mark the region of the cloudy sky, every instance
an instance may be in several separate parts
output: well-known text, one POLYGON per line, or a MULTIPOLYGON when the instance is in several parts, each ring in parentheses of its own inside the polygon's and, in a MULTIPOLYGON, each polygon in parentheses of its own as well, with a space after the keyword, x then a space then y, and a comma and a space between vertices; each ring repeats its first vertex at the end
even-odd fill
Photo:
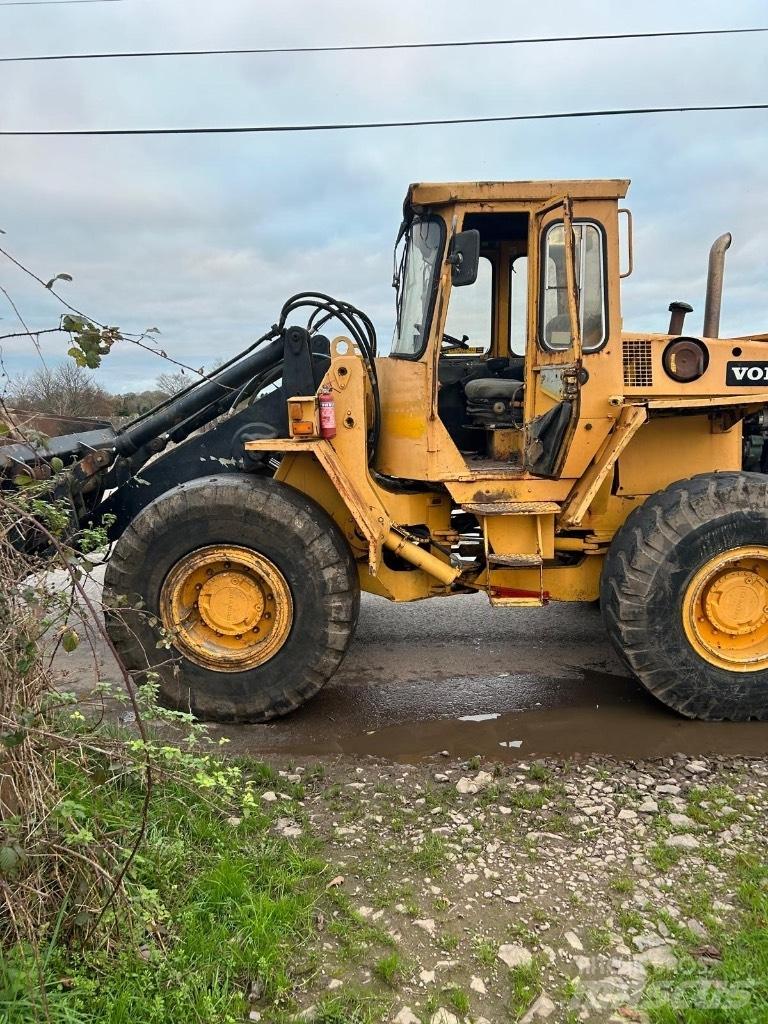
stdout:
MULTIPOLYGON (((691 329, 700 328, 708 246, 725 229, 735 235, 727 266, 722 332, 768 331, 766 280, 768 276, 768 113, 760 111, 293 135, 54 139, 0 138, 0 243, 43 277, 68 271, 74 282, 61 287, 72 303, 98 319, 134 331, 158 326, 167 352, 194 366, 235 352, 274 321, 285 297, 300 289, 319 289, 350 300, 371 313, 386 348, 392 330, 391 249, 406 185, 415 180, 631 177, 629 201, 635 215, 636 271, 623 288, 626 328, 664 330, 667 302, 677 297, 695 305, 691 329)), ((206 57, 41 64, 0 64, 0 129, 148 127, 433 118, 647 105, 759 102, 768 100, 768 35, 382 53, 206 57)), ((343 44, 768 25, 765 1, 651 0, 522 3, 515 0, 390 0, 386 4, 357 0, 123 0, 119 3, 0 7, 0 55, 97 50, 343 44)), ((106 358, 98 378, 112 391, 149 387, 164 365, 127 345, 106 358)), ((0 279, 31 328, 49 326, 59 317, 56 303, 0 257, 0 279)), ((13 374, 36 365, 28 339, 3 343, 4 367, 13 374)), ((66 345, 56 334, 43 345, 49 364, 62 358, 66 345)), ((15 316, 0 293, 0 333, 15 329, 15 316)))

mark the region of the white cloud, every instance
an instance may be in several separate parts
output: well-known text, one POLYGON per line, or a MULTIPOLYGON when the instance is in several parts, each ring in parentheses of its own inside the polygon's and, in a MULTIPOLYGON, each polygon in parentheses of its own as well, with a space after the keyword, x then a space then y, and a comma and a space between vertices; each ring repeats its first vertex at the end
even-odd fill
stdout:
MULTIPOLYGON (((663 330, 671 298, 688 299, 701 315, 708 245, 728 228, 735 234, 727 269, 723 329, 734 333, 763 325, 768 205, 763 183, 768 151, 764 112, 273 136, 24 140, 5 139, 0 167, 0 226, 7 231, 2 243, 45 277, 66 269, 76 280, 64 288, 74 304, 126 329, 159 326, 167 351, 194 366, 238 349, 273 322, 284 299, 294 291, 317 287, 365 306, 387 339, 391 329, 391 249, 406 185, 413 180, 631 176, 636 229, 636 272, 623 291, 626 327, 663 330)), ((0 65, 0 126, 17 127, 243 124, 489 114, 576 108, 765 100, 766 52, 762 36, 408 52, 0 65)), ((4 53, 133 48, 316 44, 709 27, 723 24, 722 6, 712 1, 616 5, 605 0, 574 4, 556 0, 545 8, 491 0, 468 7, 465 0, 381 4, 292 0, 273 6, 246 0, 134 0, 124 4, 0 10, 4 53)), ((112 388, 149 384, 161 367, 136 349, 112 353, 99 375, 112 388)), ((10 267, 0 263, 0 281, 19 301, 32 326, 47 325, 58 311, 53 301, 10 267)), ((6 342, 3 358, 11 371, 30 366, 29 344, 6 342)), ((749 1, 730 11, 728 24, 759 24, 764 5, 749 1)), ((64 352, 61 341, 45 342, 51 359, 64 352)), ((11 311, 0 307, 3 329, 13 320, 11 311)))

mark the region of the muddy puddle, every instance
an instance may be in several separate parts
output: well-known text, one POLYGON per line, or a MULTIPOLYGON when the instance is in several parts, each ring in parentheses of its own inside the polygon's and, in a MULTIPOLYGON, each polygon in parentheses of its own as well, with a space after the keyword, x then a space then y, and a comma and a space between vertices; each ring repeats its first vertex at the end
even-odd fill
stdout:
MULTIPOLYGON (((252 755, 371 755, 412 762, 448 751, 455 758, 475 755, 502 760, 524 759, 533 756, 585 757, 594 754, 633 759, 673 754, 759 755, 768 753, 768 723, 739 724, 690 722, 666 710, 622 670, 607 641, 598 609, 590 606, 553 605, 546 609, 490 609, 483 595, 397 605, 363 594, 358 630, 342 667, 317 696, 293 714, 268 725, 212 727, 212 733, 229 737, 233 753, 252 755)), ((119 678, 109 652, 103 645, 92 652, 83 644, 71 655, 58 654, 54 664, 66 689, 86 693, 91 685, 95 653, 102 678, 119 678)))
POLYGON ((664 709, 629 677, 593 670, 581 670, 569 678, 507 673, 492 677, 454 677, 393 686, 358 683, 352 693, 344 687, 332 687, 288 719, 265 726, 223 727, 220 731, 230 737, 233 751, 244 753, 281 753, 299 756, 332 755, 374 756, 410 763, 444 754, 457 759, 480 755, 486 759, 509 761, 537 756, 578 757, 601 755, 624 759, 650 758, 680 753, 692 755, 763 755, 768 753, 768 723, 710 723, 686 720, 664 709))

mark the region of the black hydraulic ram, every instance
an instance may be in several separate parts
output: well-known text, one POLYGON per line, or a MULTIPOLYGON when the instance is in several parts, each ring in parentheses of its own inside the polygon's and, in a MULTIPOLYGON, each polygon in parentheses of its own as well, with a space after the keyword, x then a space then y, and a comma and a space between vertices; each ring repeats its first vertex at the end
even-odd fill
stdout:
POLYGON ((269 343, 225 366, 208 378, 192 384, 185 390, 131 423, 117 433, 114 448, 120 456, 129 456, 159 438, 180 442, 194 430, 209 422, 236 403, 239 394, 253 378, 279 365, 284 355, 284 339, 282 334, 269 343))

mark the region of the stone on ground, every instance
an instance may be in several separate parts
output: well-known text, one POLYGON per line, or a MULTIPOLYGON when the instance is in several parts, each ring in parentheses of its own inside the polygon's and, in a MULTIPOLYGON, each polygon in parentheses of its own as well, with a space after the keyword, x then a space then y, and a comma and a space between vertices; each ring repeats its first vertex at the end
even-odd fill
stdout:
POLYGON ((666 846, 671 848, 687 850, 695 850, 699 848, 700 843, 697 837, 687 833, 667 837, 665 841, 666 846))
POLYGON ((411 1008, 407 1006, 403 1006, 395 1017, 394 1020, 394 1024, 421 1024, 420 1018, 414 1014, 411 1008))
POLYGON ((498 958, 510 968, 529 965, 533 958, 531 952, 526 948, 519 944, 504 944, 499 947, 498 954, 498 958))
POLYGON ((472 779, 465 777, 460 778, 456 785, 457 792, 463 795, 474 795, 487 788, 493 783, 493 776, 487 772, 481 771, 472 779))
POLYGON ((460 1024, 459 1019, 456 1015, 444 1008, 440 1008, 430 1019, 430 1024, 460 1024))
POLYGON ((547 1019, 554 1013, 556 1008, 555 1004, 546 993, 541 993, 521 1019, 520 1024, 531 1024, 532 1021, 547 1019))

